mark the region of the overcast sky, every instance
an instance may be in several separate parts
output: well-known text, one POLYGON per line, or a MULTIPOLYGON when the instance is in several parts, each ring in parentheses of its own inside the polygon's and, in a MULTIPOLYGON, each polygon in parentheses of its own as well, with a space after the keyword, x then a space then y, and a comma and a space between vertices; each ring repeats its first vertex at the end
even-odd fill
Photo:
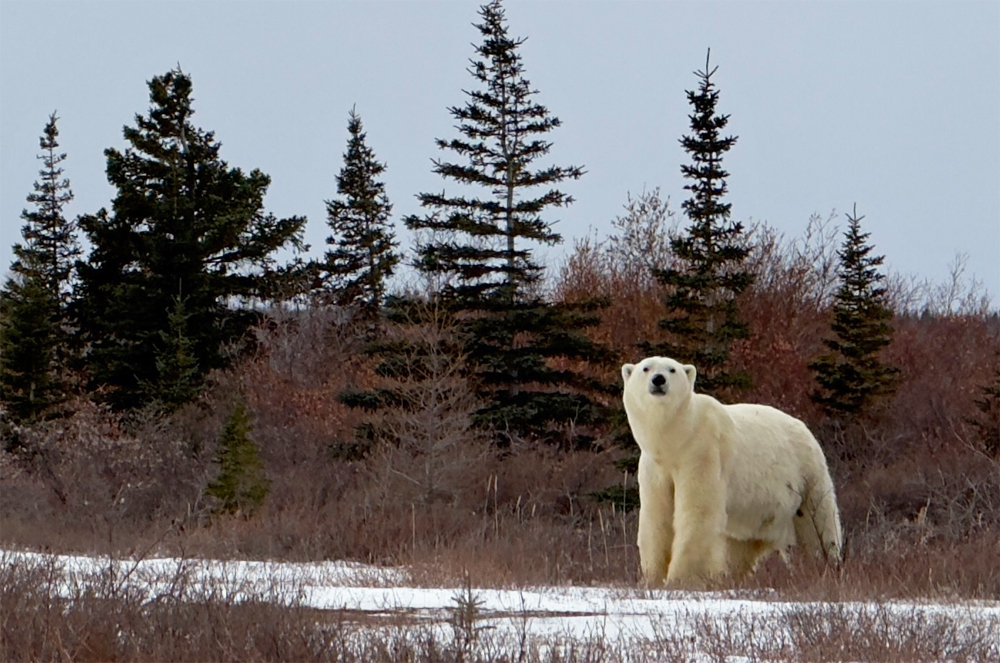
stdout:
MULTIPOLYGON (((956 254, 968 254, 970 270, 986 282, 995 302, 1000 294, 1000 3, 990 0, 967 2, 759 2, 507 1, 510 34, 529 38, 521 49, 527 76, 539 93, 536 98, 564 123, 551 137, 550 163, 585 166, 589 174, 564 187, 578 202, 550 216, 566 243, 548 259, 551 266, 574 240, 594 230, 603 237, 629 194, 659 185, 677 210, 685 194, 678 166, 687 160, 677 141, 688 129, 686 89, 694 89, 709 46, 721 96, 718 111, 732 115, 728 129, 740 139, 725 158, 734 218, 765 220, 791 237, 800 236, 811 214, 849 211, 855 203, 890 271, 943 281, 956 254)), ((465 69, 474 50, 478 2, 100 1, 1 0, 0 13, 0 272, 11 264, 10 244, 20 240, 20 214, 38 173, 38 139, 50 113, 57 109, 65 169, 76 197, 66 210, 70 218, 108 206, 114 194, 105 177, 105 147, 125 147, 121 128, 149 109, 147 81, 179 65, 194 78, 195 125, 215 132, 227 163, 248 170, 258 167, 273 178, 265 207, 279 216, 306 215, 313 255, 321 255, 327 233, 324 199, 332 198, 346 143, 348 112, 355 103, 376 156, 388 165, 384 178, 396 219, 419 210, 414 194, 447 186, 430 171, 436 139, 457 137, 447 107, 464 104, 472 79, 465 69)))

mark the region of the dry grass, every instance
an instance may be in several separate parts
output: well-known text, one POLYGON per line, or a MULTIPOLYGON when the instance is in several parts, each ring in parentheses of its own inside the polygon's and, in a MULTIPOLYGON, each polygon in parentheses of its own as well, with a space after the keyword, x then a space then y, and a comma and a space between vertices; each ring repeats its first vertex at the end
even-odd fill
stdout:
POLYGON ((59 660, 74 661, 317 660, 360 660, 356 657, 343 657, 344 648, 338 646, 338 631, 316 628, 313 617, 290 601, 285 589, 275 588, 260 590, 242 586, 227 594, 199 592, 184 575, 162 579, 166 588, 151 597, 133 587, 109 566, 88 583, 62 583, 60 571, 52 562, 26 566, 3 561, 0 565, 0 614, 0 659, 12 661, 59 660))
POLYGON ((835 604, 787 606, 778 620, 752 612, 742 612, 728 620, 698 619, 695 640, 688 646, 691 654, 702 652, 709 660, 723 662, 735 656, 750 661, 805 661, 819 663, 847 661, 878 661, 882 663, 911 663, 949 661, 982 661, 994 659, 1000 652, 996 642, 997 620, 966 621, 950 615, 936 614, 910 606, 900 609, 888 603, 876 603, 859 610, 857 606, 835 604))
POLYGON ((476 589, 467 583, 455 592, 447 616, 418 619, 404 611, 370 613, 346 610, 320 610, 304 607, 294 586, 259 585, 234 576, 225 588, 197 582, 188 567, 143 577, 143 583, 130 582, 134 568, 109 563, 84 580, 66 576, 54 560, 14 563, 0 556, 0 660, 129 661, 133 660, 360 661, 730 661, 732 657, 752 661, 987 661, 1000 656, 1000 619, 951 608, 948 612, 917 604, 784 603, 761 612, 748 603, 724 615, 694 607, 676 615, 677 623, 650 615, 650 623, 607 638, 600 628, 584 637, 565 632, 539 636, 528 628, 533 615, 526 610, 503 616, 507 627, 498 629, 496 616, 484 611, 476 589))

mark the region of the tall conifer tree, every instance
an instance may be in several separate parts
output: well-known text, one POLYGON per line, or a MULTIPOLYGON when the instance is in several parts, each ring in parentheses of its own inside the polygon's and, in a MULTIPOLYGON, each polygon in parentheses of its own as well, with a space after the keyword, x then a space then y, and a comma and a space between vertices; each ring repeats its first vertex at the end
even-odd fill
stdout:
POLYGON ((840 262, 838 269, 840 284, 835 295, 831 328, 834 337, 822 340, 828 351, 811 363, 819 388, 811 397, 831 415, 857 415, 869 412, 879 398, 894 391, 898 369, 882 363, 878 355, 890 342, 892 312, 885 303, 886 289, 880 285, 885 277, 877 270, 883 261, 883 256, 870 255, 873 247, 866 243, 870 233, 863 233, 855 206, 854 213, 848 216, 849 224, 842 247, 838 254, 840 262))
POLYGON ((730 342, 748 336, 747 326, 738 320, 736 299, 752 282, 752 276, 741 267, 749 251, 744 240, 742 223, 731 220, 731 204, 723 201, 727 188, 726 179, 730 174, 722 168, 723 157, 737 141, 737 136, 722 136, 730 116, 717 114, 719 93, 711 79, 718 68, 711 68, 707 56, 705 70, 694 72, 701 82, 697 91, 686 91, 693 110, 690 116, 692 134, 681 138, 680 143, 691 158, 691 163, 681 166, 683 176, 691 182, 684 187, 692 193, 682 206, 691 222, 685 234, 672 239, 671 248, 680 262, 680 267, 655 271, 655 276, 667 291, 664 301, 668 314, 659 325, 669 335, 663 343, 646 345, 647 353, 671 356, 697 366, 699 390, 717 395, 727 390, 749 387, 747 375, 726 371, 730 342))
MULTIPOLYGON (((525 76, 519 48, 525 39, 509 37, 504 8, 499 0, 480 7, 481 22, 476 25, 482 38, 469 69, 475 83, 464 106, 449 108, 462 136, 450 140, 438 139, 437 146, 454 158, 434 160, 434 170, 463 193, 423 193, 418 198, 429 213, 405 218, 410 230, 431 232, 418 247, 418 269, 444 283, 440 294, 446 306, 460 318, 464 350, 472 362, 479 396, 487 404, 477 415, 479 424, 496 432, 500 441, 515 437, 568 441, 557 431, 562 424, 591 424, 603 414, 588 393, 596 384, 571 370, 552 366, 554 357, 600 360, 604 353, 579 331, 596 322, 595 304, 574 306, 545 302, 539 288, 544 268, 533 259, 531 244, 553 245, 563 241, 545 214, 551 208, 569 205, 574 199, 557 188, 561 183, 582 177, 584 169, 578 166, 538 165, 553 146, 545 137, 561 123, 534 99, 537 93, 525 76)), ((591 439, 584 436, 568 443, 585 444, 591 439)))
POLYGON ((256 169, 247 174, 221 160, 215 135, 192 125, 192 79, 177 68, 149 82, 151 104, 148 115, 136 115, 134 127, 125 126, 123 135, 130 146, 123 152, 113 148, 106 150, 108 179, 117 190, 111 213, 104 209, 79 220, 93 247, 86 263, 79 263, 81 325, 91 345, 88 359, 94 382, 111 387, 110 400, 116 408, 135 408, 157 400, 159 382, 176 379, 176 367, 167 359, 179 331, 191 356, 182 372, 188 375, 194 362, 199 380, 208 370, 227 364, 223 346, 239 338, 257 316, 245 303, 289 293, 291 268, 277 266, 274 255, 280 248, 301 248, 304 217, 279 219, 263 210, 263 199, 271 179, 256 169), (177 329, 179 317, 170 322, 182 298, 185 329, 177 329))
POLYGON ((63 209, 73 196, 68 179, 64 178, 62 164, 67 154, 58 152, 57 116, 53 112, 40 139, 42 170, 27 201, 35 206, 33 211, 24 210, 21 216, 25 223, 22 229, 23 243, 14 244, 15 260, 11 267, 13 275, 4 285, 0 307, 0 395, 15 420, 29 421, 37 418, 64 399, 69 388, 71 349, 71 319, 67 308, 73 262, 79 252, 74 226, 64 218, 63 209))
POLYGON ((385 165, 378 162, 373 151, 367 144, 360 117, 352 108, 347 129, 350 135, 342 169, 337 177, 337 190, 341 197, 327 202, 328 225, 334 233, 325 241, 330 246, 320 267, 324 284, 323 297, 338 306, 357 307, 362 317, 371 324, 377 324, 378 312, 384 302, 387 279, 392 275, 401 257, 395 250, 398 245, 389 219, 392 207, 385 193, 385 185, 377 178, 385 171, 385 165))

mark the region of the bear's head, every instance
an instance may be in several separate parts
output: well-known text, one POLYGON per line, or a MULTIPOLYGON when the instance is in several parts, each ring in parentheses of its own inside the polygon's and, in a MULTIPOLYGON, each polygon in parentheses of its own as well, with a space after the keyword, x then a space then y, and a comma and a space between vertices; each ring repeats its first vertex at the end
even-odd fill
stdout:
POLYGON ((696 369, 692 364, 685 365, 667 357, 648 357, 636 364, 624 364, 621 369, 624 382, 624 400, 627 411, 637 411, 652 407, 661 408, 665 405, 678 406, 687 401, 693 391, 696 378, 696 369))

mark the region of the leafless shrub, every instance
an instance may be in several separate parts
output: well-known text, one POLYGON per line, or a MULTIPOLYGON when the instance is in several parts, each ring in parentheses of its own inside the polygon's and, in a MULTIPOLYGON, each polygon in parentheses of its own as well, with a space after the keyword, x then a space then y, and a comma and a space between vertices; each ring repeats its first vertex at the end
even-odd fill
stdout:
POLYGON ((268 310, 267 319, 251 331, 255 344, 255 357, 264 361, 268 370, 300 387, 311 388, 323 387, 342 372, 343 364, 351 360, 358 352, 363 339, 362 331, 354 325, 349 312, 335 307, 281 305, 268 310))
MULTIPOLYGON (((344 650, 338 647, 338 632, 317 628, 311 612, 299 606, 286 587, 258 587, 237 581, 223 591, 197 586, 183 573, 144 579, 143 583, 133 582, 121 573, 118 562, 111 560, 95 573, 84 578, 69 578, 53 561, 33 563, 0 558, 0 659, 9 660, 344 660, 344 650), (144 588, 150 584, 162 587, 152 595, 144 588)), ((355 655, 346 660, 360 660, 355 655)))
POLYGON ((891 308, 899 314, 933 316, 987 316, 993 309, 991 296, 981 278, 974 274, 968 274, 968 254, 957 253, 948 265, 948 274, 944 281, 939 282, 896 274, 890 275, 887 291, 891 308))
POLYGON ((133 425, 129 431, 110 412, 89 402, 79 402, 70 417, 38 424, 23 434, 23 451, 6 457, 3 462, 5 485, 2 514, 8 525, 30 533, 33 521, 42 527, 30 535, 40 544, 49 536, 62 534, 64 540, 88 541, 91 547, 99 540, 115 549, 132 547, 138 544, 135 534, 147 531, 161 521, 168 521, 180 512, 198 508, 204 464, 191 456, 188 443, 156 425, 133 425), (6 479, 24 490, 28 494, 10 493, 6 479))
POLYGON ((765 222, 753 222, 746 228, 744 240, 750 252, 743 266, 754 275, 753 290, 758 293, 789 298, 796 306, 817 312, 830 304, 838 282, 837 278, 839 230, 835 222, 838 215, 833 211, 825 218, 818 214, 811 215, 802 236, 791 240, 765 222))
POLYGON ((609 265, 618 270, 635 270, 637 279, 652 279, 653 270, 666 269, 673 261, 670 241, 679 234, 680 219, 670 207, 670 200, 662 198, 660 188, 656 187, 650 191, 644 190, 634 197, 628 194, 624 213, 612 220, 614 231, 609 235, 603 248, 609 265))
POLYGON ((255 438, 260 445, 271 470, 281 471, 312 461, 354 425, 355 418, 349 410, 338 402, 336 395, 359 378, 364 373, 358 354, 363 337, 361 330, 342 320, 337 311, 319 308, 277 309, 275 316, 256 330, 256 352, 228 374, 218 376, 218 394, 226 399, 233 389, 242 392, 254 417, 255 438))
POLYGON ((661 288, 655 278, 653 269, 666 269, 675 264, 669 241, 678 231, 680 219, 669 207, 669 199, 664 200, 657 188, 628 198, 624 213, 611 221, 615 231, 605 240, 589 237, 576 240, 573 251, 561 267, 553 289, 554 298, 564 301, 579 301, 597 296, 610 299, 611 305, 604 310, 602 327, 593 335, 619 351, 633 352, 637 340, 651 337, 656 333, 658 318, 662 317, 661 288))
POLYGON ((374 426, 384 432, 384 441, 374 450, 367 464, 369 480, 379 499, 424 506, 437 502, 455 504, 461 501, 469 504, 470 491, 475 491, 490 474, 493 456, 487 438, 473 426, 473 416, 480 406, 468 381, 465 358, 445 350, 455 333, 453 323, 433 303, 429 303, 411 324, 390 329, 388 340, 401 340, 401 354, 397 359, 397 376, 391 380, 391 386, 402 403, 379 414, 374 426))
POLYGON ((988 562, 1000 553, 1000 541, 991 532, 956 541, 934 536, 934 530, 918 522, 888 518, 876 504, 867 515, 845 520, 845 552, 843 564, 833 566, 811 556, 793 554, 788 564, 775 555, 761 564, 754 575, 732 583, 733 589, 753 595, 764 592, 794 601, 854 601, 935 598, 941 600, 979 599, 992 600, 1000 591, 1000 569, 988 562))
POLYGON ((627 283, 635 289, 656 288, 653 270, 666 268, 673 263, 670 240, 677 227, 676 215, 669 208, 669 200, 661 200, 659 188, 648 192, 644 191, 635 197, 629 194, 624 213, 611 221, 614 231, 603 240, 596 237, 586 236, 575 241, 574 251, 562 266, 556 288, 558 298, 566 298, 572 294, 566 290, 584 289, 591 285, 599 286, 600 290, 591 290, 589 295, 611 296, 610 285, 615 282, 627 283))
POLYGON ((793 642, 794 660, 817 661, 869 660, 918 663, 924 661, 991 660, 1000 654, 995 636, 999 625, 996 620, 964 618, 959 609, 949 614, 915 606, 896 606, 885 602, 870 605, 844 604, 808 605, 787 610, 786 626, 793 642))
POLYGON ((722 663, 735 659, 750 661, 804 661, 812 663, 830 663, 850 660, 892 662, 982 661, 991 660, 998 655, 996 635, 1000 622, 996 617, 981 617, 957 607, 942 610, 937 606, 904 605, 883 602, 865 603, 836 602, 824 603, 789 603, 765 606, 748 600, 744 605, 729 612, 701 611, 687 616, 685 622, 666 628, 655 624, 649 644, 656 650, 669 653, 672 660, 707 660, 722 663))

